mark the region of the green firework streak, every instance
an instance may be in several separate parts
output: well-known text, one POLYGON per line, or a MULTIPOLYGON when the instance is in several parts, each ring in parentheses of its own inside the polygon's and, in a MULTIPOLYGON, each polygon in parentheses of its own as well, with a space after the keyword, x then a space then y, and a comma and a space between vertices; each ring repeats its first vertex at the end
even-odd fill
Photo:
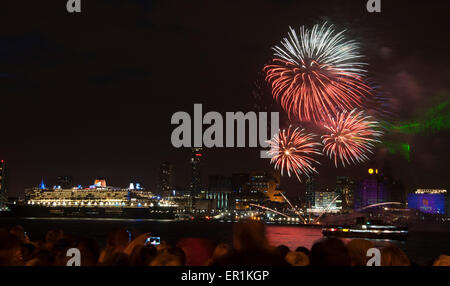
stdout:
POLYGON ((383 141, 383 145, 388 149, 389 153, 402 156, 404 158, 409 162, 410 162, 410 152, 411 148, 409 144, 405 143, 398 143, 390 141, 383 141))
POLYGON ((427 110, 422 117, 417 120, 409 122, 405 122, 397 124, 388 124, 386 127, 391 130, 397 132, 408 134, 428 134, 437 133, 445 130, 450 129, 450 99, 447 99, 439 104, 427 110))

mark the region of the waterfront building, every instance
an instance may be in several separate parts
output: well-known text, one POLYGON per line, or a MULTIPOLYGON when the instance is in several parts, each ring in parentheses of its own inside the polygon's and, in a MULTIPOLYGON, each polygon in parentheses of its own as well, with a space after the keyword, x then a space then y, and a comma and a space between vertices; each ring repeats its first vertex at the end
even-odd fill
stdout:
POLYGON ((158 178, 157 191, 158 194, 165 198, 171 195, 171 193, 173 189, 173 182, 174 168, 172 164, 168 162, 163 162, 160 167, 159 170, 158 178))
POLYGON ((342 210, 349 210, 354 208, 354 198, 355 186, 355 182, 348 177, 344 176, 337 176, 336 181, 336 191, 338 195, 339 193, 342 203, 342 210))
POLYGON ((236 209, 243 210, 248 208, 252 204, 260 204, 265 203, 276 202, 280 203, 285 201, 281 194, 282 191, 279 186, 280 184, 280 174, 275 171, 256 171, 249 174, 233 174, 231 179, 233 194, 235 194, 235 201, 236 209))
POLYGON ((191 177, 190 188, 189 188, 193 197, 201 197, 204 193, 203 188, 202 190, 201 173, 201 160, 203 155, 202 150, 204 149, 200 148, 191 148, 191 156, 190 160, 191 166, 191 177))
POLYGON ((234 209, 235 204, 233 203, 234 199, 232 188, 231 178, 222 176, 208 176, 208 190, 206 194, 206 199, 213 200, 214 208, 215 210, 226 211, 231 210, 229 209, 234 209))
POLYGON ((234 203, 235 209, 239 210, 248 208, 250 203, 256 203, 260 202, 263 198, 261 195, 250 192, 248 187, 248 183, 250 179, 250 173, 233 173, 231 179, 231 185, 232 191, 234 195, 234 203))
POLYGON ((302 201, 304 204, 306 208, 312 208, 314 205, 315 201, 315 197, 314 197, 316 189, 315 180, 316 179, 312 176, 306 179, 305 185, 305 189, 304 198, 302 201))
POLYGON ((358 181, 355 196, 355 208, 359 209, 367 206, 379 203, 387 202, 389 197, 388 196, 388 190, 386 185, 383 181, 383 177, 381 175, 379 170, 374 168, 369 168, 367 175, 364 179, 358 181))
POLYGON ((342 208, 341 204, 340 193, 333 190, 327 189, 322 189, 324 190, 314 192, 314 204, 308 209, 308 213, 312 213, 333 212, 339 212, 342 208))
MULTIPOLYGON (((252 186, 249 182, 251 181, 251 177, 249 173, 240 173, 238 174, 232 174, 232 186, 233 194, 235 194, 234 203, 235 205, 235 209, 240 210, 244 210, 248 208, 250 204, 258 204, 267 198, 263 193, 259 192, 260 186, 256 184, 252 186)), ((254 181, 256 179, 253 173, 252 177, 254 181)))
POLYGON ((424 213, 435 214, 443 215, 448 214, 448 203, 447 190, 443 189, 417 189, 415 193, 408 195, 408 206, 409 208, 418 210, 424 213))
POLYGON ((275 171, 262 171, 258 172, 252 172, 249 179, 248 183, 248 187, 251 193, 259 193, 265 195, 269 201, 274 202, 284 202, 284 198, 280 195, 281 189, 279 188, 280 182, 280 173, 275 171))

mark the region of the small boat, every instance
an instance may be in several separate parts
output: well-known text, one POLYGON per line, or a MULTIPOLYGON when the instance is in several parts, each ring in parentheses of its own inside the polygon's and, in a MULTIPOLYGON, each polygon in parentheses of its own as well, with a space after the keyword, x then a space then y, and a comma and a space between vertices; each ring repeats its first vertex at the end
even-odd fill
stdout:
POLYGON ((408 232, 408 227, 403 227, 390 225, 374 224, 368 222, 364 224, 346 225, 329 225, 322 228, 322 232, 324 236, 330 237, 334 236, 334 237, 357 238, 378 239, 401 240, 407 240, 408 232))

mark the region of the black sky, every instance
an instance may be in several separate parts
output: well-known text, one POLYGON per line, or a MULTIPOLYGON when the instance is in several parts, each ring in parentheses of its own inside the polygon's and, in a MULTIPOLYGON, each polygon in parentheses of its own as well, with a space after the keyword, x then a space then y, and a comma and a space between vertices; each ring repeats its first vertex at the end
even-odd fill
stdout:
MULTIPOLYGON (((437 101, 436 93, 450 94, 450 63, 448 33, 448 9, 444 1, 382 1, 382 14, 370 14, 365 10, 366 1, 288 1, 272 0, 236 1, 180 1, 116 0, 82 1, 82 14, 67 14, 64 1, 21 1, 10 0, 2 2, 0 13, 0 107, 2 118, 0 137, 0 157, 8 162, 10 195, 21 194, 24 188, 36 185, 42 177, 52 185, 58 175, 71 175, 76 184, 89 185, 97 176, 106 177, 109 185, 125 186, 131 181, 138 181, 151 189, 155 188, 157 168, 162 161, 175 163, 177 185, 186 185, 189 180, 189 152, 172 148, 170 141, 172 113, 182 110, 193 114, 193 103, 202 103, 205 111, 250 111, 267 100, 254 101, 254 84, 264 65, 271 57, 271 48, 285 36, 289 26, 296 28, 326 21, 348 30, 348 35, 362 43, 363 52, 367 57, 371 76, 382 86, 397 120, 412 120, 437 101)), ((395 176, 403 181, 409 190, 419 187, 449 187, 448 165, 450 136, 448 130, 433 134, 392 136, 395 141, 409 143, 412 149, 410 163, 400 156, 385 154, 383 148, 378 149, 374 162, 380 166, 390 165, 395 176)), ((259 149, 212 149, 204 152, 204 176, 270 168, 269 162, 258 158, 259 149)), ((325 162, 320 171, 319 181, 324 186, 333 183, 336 175, 362 176, 369 164, 338 170, 325 162)), ((292 180, 285 185, 291 193, 304 187, 292 180)))

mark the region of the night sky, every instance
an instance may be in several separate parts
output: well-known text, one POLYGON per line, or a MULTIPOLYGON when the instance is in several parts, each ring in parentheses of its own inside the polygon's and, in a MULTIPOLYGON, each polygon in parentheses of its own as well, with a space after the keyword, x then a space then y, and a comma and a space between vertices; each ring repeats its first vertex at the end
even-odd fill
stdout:
MULTIPOLYGON (((202 103, 204 112, 257 111, 270 105, 271 97, 256 97, 255 86, 264 65, 272 58, 272 48, 287 34, 289 25, 297 29, 302 25, 310 26, 327 21, 340 29, 348 29, 347 36, 359 41, 369 66, 370 76, 380 85, 392 113, 391 122, 408 122, 418 119, 430 108, 450 98, 450 48, 448 36, 448 8, 444 1, 382 1, 382 13, 369 14, 366 10, 366 1, 283 1, 277 0, 221 1, 82 0, 82 14, 66 13, 65 1, 26 1, 6 0, 0 10, 0 108, 1 112, 0 157, 8 162, 8 180, 10 195, 17 196, 27 187, 36 186, 43 177, 48 185, 55 184, 57 175, 72 175, 75 184, 89 185, 97 177, 106 177, 109 186, 128 186, 130 181, 137 181, 151 190, 155 189, 158 167, 164 160, 175 164, 176 185, 185 186, 189 183, 189 151, 171 147, 170 136, 174 127, 170 123, 171 115, 179 110, 193 114, 193 103, 202 103)), ((419 134, 387 134, 388 140, 411 145, 410 161, 379 146, 372 162, 344 169, 335 169, 327 159, 320 168, 319 185, 333 187, 336 175, 363 176, 369 165, 389 166, 393 175, 404 183, 408 191, 421 187, 450 188, 450 178, 448 174, 450 134, 447 129, 419 134)), ((205 186, 207 175, 228 175, 232 173, 270 169, 269 160, 259 158, 259 148, 209 149, 204 152, 203 171, 205 186)), ((291 195, 305 187, 292 179, 282 182, 291 195)), ((271 107, 276 111, 280 108, 275 104, 271 107)))

